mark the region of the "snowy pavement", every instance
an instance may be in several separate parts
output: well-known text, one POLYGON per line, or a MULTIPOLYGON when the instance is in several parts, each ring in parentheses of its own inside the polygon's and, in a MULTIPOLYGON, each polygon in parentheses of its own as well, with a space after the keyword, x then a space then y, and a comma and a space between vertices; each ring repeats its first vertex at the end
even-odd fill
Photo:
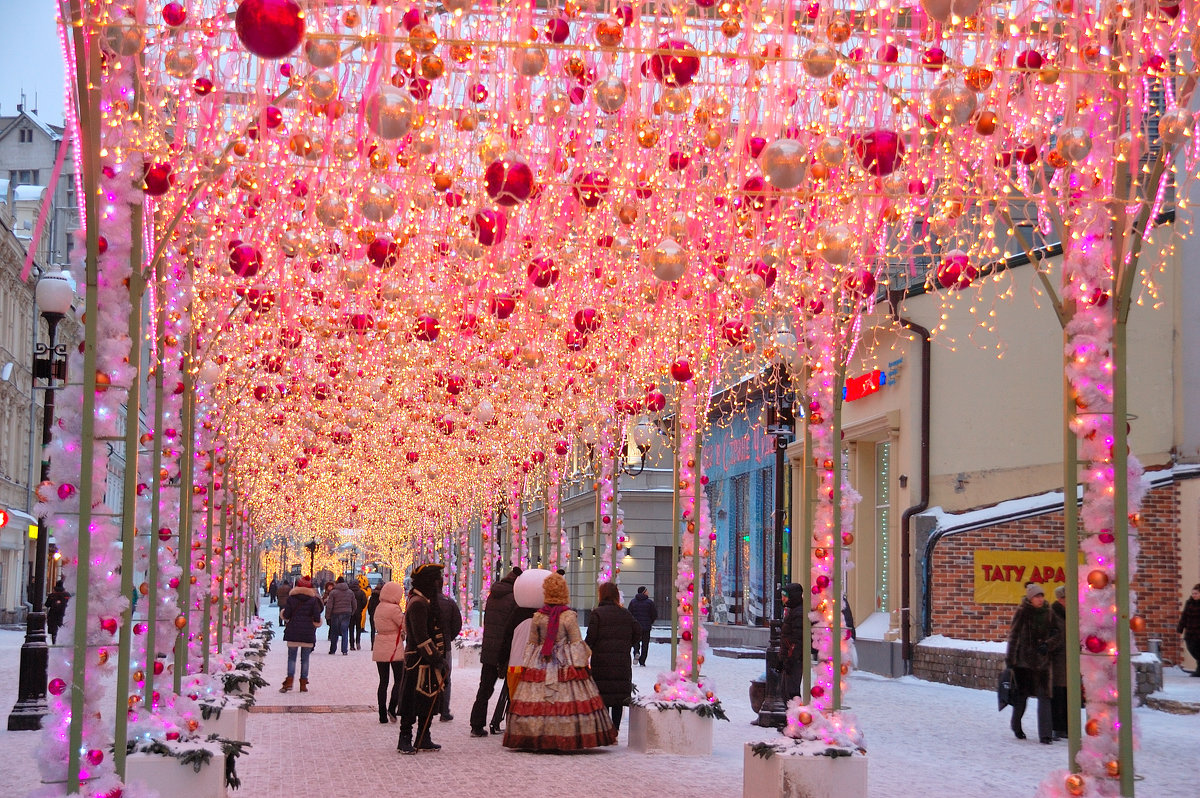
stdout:
MULTIPOLYGON (((451 723, 434 722, 433 736, 444 750, 406 758, 395 751, 397 726, 379 724, 375 707, 376 669, 367 650, 329 656, 322 640, 312 656, 310 693, 276 691, 286 669, 286 649, 278 636, 267 658, 264 676, 273 685, 257 692, 259 710, 250 714, 246 733, 253 748, 238 763, 242 798, 270 798, 298 793, 400 795, 419 789, 431 795, 513 798, 547 790, 567 795, 621 798, 681 798, 688 796, 741 796, 743 743, 764 738, 769 733, 750 724, 748 682, 762 671, 762 661, 711 657, 705 664, 731 720, 715 724, 713 756, 705 758, 642 755, 627 749, 627 717, 618 746, 574 755, 532 754, 504 750, 498 737, 471 739, 467 719, 478 681, 478 669, 454 669, 451 723), (430 787, 416 786, 432 778, 430 787)), ((1034 740, 1018 741, 1008 729, 1008 712, 998 713, 992 693, 930 683, 911 678, 892 680, 868 674, 853 675, 846 699, 865 731, 869 757, 870 798, 1030 798, 1047 772, 1066 767, 1066 743, 1043 746, 1034 740)), ((1142 733, 1137 794, 1146 798, 1200 798, 1197 765, 1200 748, 1200 715, 1177 715, 1139 707, 1135 712, 1142 733)), ((22 795, 39 784, 34 759, 40 734, 0 731, 0 780, 13 795, 22 795)), ((21 633, 0 630, 0 696, 6 713, 15 699, 21 633)), ((1172 668, 1162 698, 1200 704, 1200 678, 1191 678, 1172 668)), ((647 668, 634 667, 635 679, 643 692, 650 689, 659 670, 668 665, 669 645, 653 644, 647 668)), ((1026 717, 1027 731, 1034 721, 1032 710, 1026 717)))

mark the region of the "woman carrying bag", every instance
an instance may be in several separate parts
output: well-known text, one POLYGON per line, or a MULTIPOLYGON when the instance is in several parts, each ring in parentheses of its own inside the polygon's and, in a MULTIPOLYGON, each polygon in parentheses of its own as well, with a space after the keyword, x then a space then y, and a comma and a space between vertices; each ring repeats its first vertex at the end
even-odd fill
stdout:
POLYGON ((323 603, 317 596, 310 577, 301 577, 288 596, 286 604, 280 613, 286 624, 283 640, 288 644, 287 675, 279 692, 288 692, 292 687, 295 674, 297 653, 299 652, 301 665, 300 682, 300 692, 308 692, 308 677, 310 657, 316 640, 316 628, 322 625, 323 603))

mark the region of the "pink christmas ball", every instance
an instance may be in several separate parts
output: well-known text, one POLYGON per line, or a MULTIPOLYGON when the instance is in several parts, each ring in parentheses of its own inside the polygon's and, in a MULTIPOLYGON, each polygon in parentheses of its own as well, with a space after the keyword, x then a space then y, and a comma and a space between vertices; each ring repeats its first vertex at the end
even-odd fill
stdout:
POLYGON ((545 28, 546 37, 550 41, 557 44, 564 43, 569 36, 570 28, 567 19, 560 17, 556 17, 547 21, 545 28))
POLYGON ((263 263, 261 253, 251 245, 240 243, 232 248, 229 255, 229 265, 231 269, 237 276, 245 278, 254 276, 261 270, 263 263))
POLYGON ((177 2, 169 2, 163 7, 162 14, 164 21, 168 26, 177 27, 183 24, 186 20, 187 16, 186 11, 181 3, 177 2))
POLYGON ((57 490, 57 494, 60 500, 67 500, 76 494, 76 489, 74 485, 67 483, 63 483, 58 486, 57 490))
POLYGON ((540 288, 545 288, 557 282, 559 278, 559 272, 554 260, 540 256, 535 258, 528 264, 528 275, 531 283, 540 288))
POLYGON ((607 176, 600 172, 585 172, 576 176, 573 182, 573 193, 576 199, 586 208, 594 208, 600 203, 610 187, 610 182, 607 176))
POLYGON ((51 695, 59 696, 65 692, 67 686, 65 681, 60 678, 54 678, 49 681, 47 688, 51 695))
POLYGON ((533 172, 524 160, 510 156, 506 156, 491 163, 485 171, 485 187, 489 196, 498 204, 504 206, 514 206, 529 199, 533 186, 533 172))
POLYGON ((649 69, 654 78, 665 86, 674 87, 687 86, 692 82, 700 67, 699 55, 689 42, 682 40, 665 40, 658 45, 659 52, 649 58, 649 69))
POLYGON ((277 59, 285 57, 297 49, 303 39, 305 31, 304 15, 300 6, 295 0, 243 0, 235 14, 235 27, 238 38, 251 53, 266 59, 277 59))
POLYGON ((876 279, 873 273, 865 269, 861 269, 854 272, 846 278, 845 284, 846 290, 863 298, 871 296, 875 293, 876 285, 876 279))
POLYGON ((731 346, 739 345, 746 341, 749 331, 745 324, 739 320, 733 320, 725 323, 722 328, 722 334, 726 342, 731 346))
POLYGON ((901 165, 906 149, 903 141, 896 132, 888 130, 874 130, 863 135, 854 142, 854 148, 863 169, 870 174, 880 177, 891 174, 901 165))
POLYGON ((104 754, 102 750, 96 749, 89 749, 86 755, 87 762, 93 766, 99 766, 104 760, 104 754))

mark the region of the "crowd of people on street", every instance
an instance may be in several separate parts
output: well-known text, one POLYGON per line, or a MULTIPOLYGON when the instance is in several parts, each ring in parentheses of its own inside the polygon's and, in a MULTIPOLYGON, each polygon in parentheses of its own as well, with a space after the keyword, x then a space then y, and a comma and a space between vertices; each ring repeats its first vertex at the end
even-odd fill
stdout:
MULTIPOLYGON (((503 746, 519 750, 573 751, 614 744, 633 691, 632 662, 644 664, 657 611, 645 587, 640 588, 629 609, 623 606, 616 583, 602 583, 584 636, 563 575, 538 569, 526 571, 516 567, 494 584, 484 604, 479 685, 470 716, 470 736, 503 735, 503 746), (489 722, 488 708, 499 680, 501 693, 489 722)), ((397 750, 403 754, 438 751, 441 746, 432 739, 432 720, 450 721, 451 647, 464 626, 461 608, 444 590, 442 566, 428 562, 411 571, 411 588, 389 580, 372 590, 365 577, 327 581, 320 596, 308 576, 299 577, 293 587, 286 579, 273 579, 265 592, 279 606, 288 652, 287 673, 279 692, 293 690, 299 660, 299 691, 309 691, 310 660, 320 626, 328 626, 329 654, 361 649, 363 632, 369 624, 370 649, 378 672, 377 705, 380 724, 398 723, 397 750)))

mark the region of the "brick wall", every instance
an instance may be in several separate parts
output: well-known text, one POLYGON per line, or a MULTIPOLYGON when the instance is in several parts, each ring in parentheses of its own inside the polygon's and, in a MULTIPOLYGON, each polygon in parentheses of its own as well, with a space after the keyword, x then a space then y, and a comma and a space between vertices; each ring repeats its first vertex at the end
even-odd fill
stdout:
MULTIPOLYGON (((960 639, 1001 641, 1006 639, 1015 607, 1011 605, 974 603, 974 550, 986 549, 1063 551, 1063 515, 1060 511, 943 537, 936 545, 933 556, 932 603, 932 633, 960 639)), ((1181 605, 1180 539, 1179 534, 1180 503, 1177 483, 1171 483, 1147 492, 1141 511, 1142 521, 1137 531, 1140 544, 1138 574, 1133 581, 1139 613, 1146 619, 1146 631, 1136 635, 1139 649, 1148 650, 1148 638, 1162 638, 1162 657, 1169 662, 1178 662, 1183 654, 1180 637, 1174 631, 1181 605)))

